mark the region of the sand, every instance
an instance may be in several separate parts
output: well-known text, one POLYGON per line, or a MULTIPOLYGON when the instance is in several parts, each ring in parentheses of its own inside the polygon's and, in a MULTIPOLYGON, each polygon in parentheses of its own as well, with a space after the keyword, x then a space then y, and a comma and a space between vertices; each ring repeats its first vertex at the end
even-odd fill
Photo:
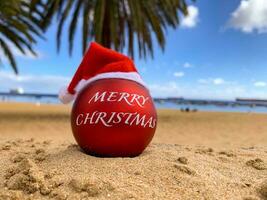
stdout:
POLYGON ((72 136, 69 121, 70 106, 57 106, 26 104, 0 103, 0 200, 11 199, 122 199, 239 199, 247 200, 267 199, 267 115, 246 113, 211 113, 207 112, 187 113, 182 113, 178 111, 158 110, 159 119, 157 132, 152 142, 142 155, 134 158, 99 158, 84 154, 76 144, 72 136))

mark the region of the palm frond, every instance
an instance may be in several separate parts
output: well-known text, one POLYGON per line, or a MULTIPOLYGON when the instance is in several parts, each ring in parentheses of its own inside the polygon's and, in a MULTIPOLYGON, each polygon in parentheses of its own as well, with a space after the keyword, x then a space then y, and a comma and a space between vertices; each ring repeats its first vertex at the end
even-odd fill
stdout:
POLYGON ((61 50, 60 49, 61 43, 61 36, 64 24, 72 7, 72 4, 75 2, 72 0, 68 0, 68 1, 62 14, 59 20, 59 22, 57 32, 57 51, 61 50))
MULTIPOLYGON (((14 49, 12 48, 16 48, 20 53, 25 54, 29 51, 34 55, 36 54, 32 47, 36 42, 36 37, 42 37, 42 32, 40 24, 42 18, 40 14, 41 14, 37 8, 31 9, 30 1, 16 0, 10 0, 8 1, 0 1, 0 41, 1 45, 0 47, 5 56, 16 74, 18 73, 17 65, 16 64, 15 57, 13 54, 14 49)), ((1 58, 2 64, 4 59, 5 58, 1 58)), ((38 8, 40 2, 36 1, 38 4, 38 8)))
POLYGON ((82 53, 84 53, 86 51, 88 39, 90 26, 90 16, 92 12, 92 3, 89 1, 88 1, 84 4, 83 9, 83 20, 82 29, 83 27, 82 34, 82 53))
POLYGON ((18 71, 16 62, 14 57, 11 51, 8 46, 5 42, 5 41, 0 38, 0 44, 1 48, 3 51, 3 52, 8 59, 10 63, 10 64, 13 69, 16 75, 17 73, 18 75, 18 71))
POLYGON ((69 29, 69 38, 68 36, 69 44, 69 52, 70 56, 72 54, 73 46, 73 42, 74 36, 76 29, 78 23, 79 23, 78 19, 79 17, 80 9, 82 5, 83 0, 78 0, 77 3, 76 7, 74 11, 73 17, 70 24, 69 29))
MULTIPOLYGON (((156 40, 162 50, 164 50, 166 39, 165 41, 166 29, 169 27, 176 28, 179 24, 179 18, 180 14, 187 15, 187 4, 186 0, 129 0, 48 0, 44 0, 44 8, 46 9, 43 22, 42 24, 43 28, 47 28, 48 24, 52 21, 54 16, 57 16, 58 27, 57 34, 57 43, 58 51, 60 50, 63 27, 65 23, 68 23, 68 35, 69 53, 72 53, 77 24, 80 16, 82 17, 82 24, 81 28, 82 36, 82 43, 81 48, 84 54, 88 40, 92 39, 104 46, 114 48, 115 50, 122 51, 126 48, 128 49, 128 54, 132 57, 134 57, 135 48, 137 48, 139 53, 139 57, 146 57, 149 55, 153 58, 153 41, 156 40), (69 16, 71 17, 70 22, 66 21, 69 16)), ((42 2, 42 0, 34 0, 36 4, 38 1, 42 2)))

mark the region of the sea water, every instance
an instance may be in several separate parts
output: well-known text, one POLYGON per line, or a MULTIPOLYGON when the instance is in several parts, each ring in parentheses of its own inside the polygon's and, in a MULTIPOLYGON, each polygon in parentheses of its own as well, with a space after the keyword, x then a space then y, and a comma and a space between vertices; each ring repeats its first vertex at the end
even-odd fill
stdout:
MULTIPOLYGON (((160 102, 155 102, 155 104, 156 108, 161 109, 166 109, 185 110, 185 109, 189 110, 189 112, 195 111, 199 111, 220 112, 229 112, 256 113, 266 113, 267 115, 267 106, 252 106, 254 107, 243 105, 236 106, 226 105, 219 105, 221 106, 208 104, 203 105, 193 104, 185 104, 181 103, 177 104, 173 102, 165 102, 167 101, 159 103, 160 102)), ((0 98, 0 101, 5 102, 27 102, 34 103, 38 105, 43 104, 60 104, 59 100, 56 98, 44 97, 40 98, 22 97, 8 97, 3 98, 0 98)))
POLYGON ((252 107, 244 105, 242 106, 237 106, 225 105, 221 106, 213 105, 205 104, 207 105, 195 105, 181 104, 177 104, 170 102, 158 103, 156 102, 155 104, 157 108, 166 109, 175 109, 182 110, 189 109, 189 111, 202 111, 221 112, 233 112, 252 113, 250 112, 257 113, 266 113, 267 115, 267 107, 261 106, 256 106, 252 107))

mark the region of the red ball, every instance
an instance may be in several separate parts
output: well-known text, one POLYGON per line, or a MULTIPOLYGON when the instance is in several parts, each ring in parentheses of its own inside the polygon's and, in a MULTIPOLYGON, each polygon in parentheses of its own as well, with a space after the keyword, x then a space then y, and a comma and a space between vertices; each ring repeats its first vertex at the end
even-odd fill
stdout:
POLYGON ((139 83, 130 80, 122 79, 103 79, 95 81, 87 85, 78 95, 73 105, 71 117, 71 122, 73 134, 80 147, 87 153, 91 155, 107 157, 133 157, 141 154, 153 138, 156 129, 157 121, 157 116, 153 101, 147 89, 139 83))

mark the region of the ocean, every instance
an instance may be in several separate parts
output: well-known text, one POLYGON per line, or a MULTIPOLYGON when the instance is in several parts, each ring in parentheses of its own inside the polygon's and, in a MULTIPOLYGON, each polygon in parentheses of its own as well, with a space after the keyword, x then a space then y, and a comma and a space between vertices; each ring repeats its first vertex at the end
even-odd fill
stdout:
POLYGON ((181 104, 177 104, 169 102, 164 102, 163 104, 157 103, 155 103, 155 104, 157 108, 168 109, 173 109, 184 110, 187 108, 191 111, 195 110, 196 111, 202 111, 221 112, 233 112, 252 113, 266 113, 267 115, 267 107, 263 106, 256 106, 252 107, 243 105, 241 106, 231 106, 227 105, 223 106, 209 105, 210 104, 204 105, 195 105, 181 104))
MULTIPOLYGON (((181 111, 187 110, 190 112, 202 111, 217 112, 232 112, 253 113, 266 113, 267 115, 267 106, 252 106, 240 105, 236 106, 226 105, 213 105, 207 104, 203 105, 193 104, 195 105, 189 104, 184 104, 182 103, 178 104, 171 102, 165 102, 167 101, 160 103, 159 102, 155 102, 155 104, 156 108, 161 109, 170 109, 183 110, 181 111)), ((59 100, 55 98, 44 97, 42 98, 20 97, 9 97, 4 99, 4 98, 0 99, 0 101, 5 102, 25 102, 36 103, 37 105, 44 104, 60 104, 59 100)))

